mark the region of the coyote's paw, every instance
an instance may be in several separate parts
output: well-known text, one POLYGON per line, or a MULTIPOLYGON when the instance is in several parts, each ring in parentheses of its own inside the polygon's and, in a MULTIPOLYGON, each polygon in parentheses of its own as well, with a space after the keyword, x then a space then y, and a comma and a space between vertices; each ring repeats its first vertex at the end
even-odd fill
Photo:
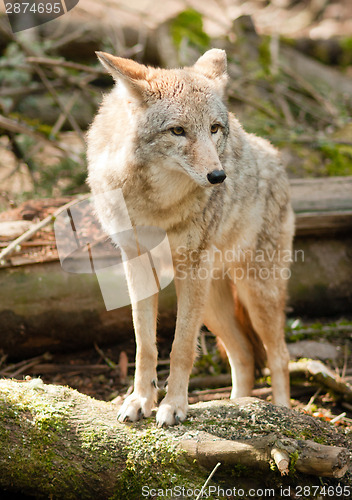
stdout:
POLYGON ((133 392, 130 396, 127 397, 119 411, 118 415, 118 419, 120 422, 124 422, 128 421, 133 422, 137 421, 144 417, 149 417, 155 404, 155 395, 153 394, 147 397, 141 395, 133 392))
POLYGON ((188 406, 187 401, 181 400, 167 400, 167 395, 160 405, 156 415, 156 422, 159 427, 165 426, 176 425, 186 419, 188 406))

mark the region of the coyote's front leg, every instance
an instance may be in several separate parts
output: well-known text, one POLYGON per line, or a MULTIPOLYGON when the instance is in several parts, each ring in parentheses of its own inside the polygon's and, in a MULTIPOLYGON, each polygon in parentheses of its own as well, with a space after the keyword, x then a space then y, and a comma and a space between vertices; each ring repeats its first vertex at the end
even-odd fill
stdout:
MULTIPOLYGON (((199 266, 192 265, 192 271, 185 276, 181 276, 177 271, 177 266, 176 264, 175 281, 178 301, 176 326, 175 335, 170 357, 170 374, 168 379, 167 394, 161 403, 157 412, 156 421, 159 426, 176 424, 186 418, 188 407, 188 383, 196 352, 197 339, 202 322, 202 318, 210 281, 209 278, 199 279, 199 266)), ((209 274, 206 264, 202 263, 202 274, 210 275, 209 274)))
POLYGON ((141 418, 150 416, 152 410, 156 402, 157 392, 157 375, 156 371, 157 363, 156 330, 156 325, 158 294, 153 295, 153 296, 132 304, 133 321, 134 325, 136 341, 136 363, 134 383, 134 389, 131 395, 127 397, 120 410, 118 418, 122 422, 127 420, 131 421, 135 421, 141 418))

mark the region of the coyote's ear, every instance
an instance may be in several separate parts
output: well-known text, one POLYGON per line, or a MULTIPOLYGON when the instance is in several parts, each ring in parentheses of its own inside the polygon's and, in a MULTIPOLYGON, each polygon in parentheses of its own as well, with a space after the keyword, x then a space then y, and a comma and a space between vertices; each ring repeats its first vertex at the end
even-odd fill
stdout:
POLYGON ((137 97, 142 98, 148 86, 146 79, 148 69, 147 67, 132 60, 114 56, 104 52, 96 52, 98 58, 101 63, 113 77, 117 81, 123 82, 128 89, 137 97))
POLYGON ((219 49, 211 49, 204 53, 197 61, 193 66, 196 71, 201 73, 205 76, 211 79, 223 79, 225 84, 227 77, 227 68, 226 51, 219 49))

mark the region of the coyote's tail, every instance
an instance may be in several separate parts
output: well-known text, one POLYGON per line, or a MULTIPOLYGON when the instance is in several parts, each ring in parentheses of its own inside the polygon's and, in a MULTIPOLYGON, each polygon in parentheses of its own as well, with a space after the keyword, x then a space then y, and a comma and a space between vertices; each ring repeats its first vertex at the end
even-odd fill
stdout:
MULTIPOLYGON (((249 340, 252 346, 255 362, 255 369, 260 372, 266 366, 266 354, 264 346, 260 338, 253 327, 247 310, 243 303, 240 300, 235 286, 233 286, 234 306, 234 313, 236 318, 240 325, 242 332, 249 340)), ((223 359, 227 359, 226 351, 223 344, 217 336, 217 342, 220 354, 223 359)))

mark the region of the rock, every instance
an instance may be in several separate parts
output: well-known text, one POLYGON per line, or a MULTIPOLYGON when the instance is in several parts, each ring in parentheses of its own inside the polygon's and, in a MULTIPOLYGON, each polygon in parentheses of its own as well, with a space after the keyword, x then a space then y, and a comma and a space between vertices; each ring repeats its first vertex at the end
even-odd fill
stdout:
POLYGON ((288 347, 291 358, 307 358, 323 360, 336 360, 339 354, 337 347, 329 343, 325 342, 312 341, 304 340, 289 344, 288 343, 288 347))
POLYGON ((0 240, 10 241, 16 238, 21 235, 31 227, 33 223, 29 221, 25 220, 17 220, 15 221, 4 221, 0 222, 0 240))

